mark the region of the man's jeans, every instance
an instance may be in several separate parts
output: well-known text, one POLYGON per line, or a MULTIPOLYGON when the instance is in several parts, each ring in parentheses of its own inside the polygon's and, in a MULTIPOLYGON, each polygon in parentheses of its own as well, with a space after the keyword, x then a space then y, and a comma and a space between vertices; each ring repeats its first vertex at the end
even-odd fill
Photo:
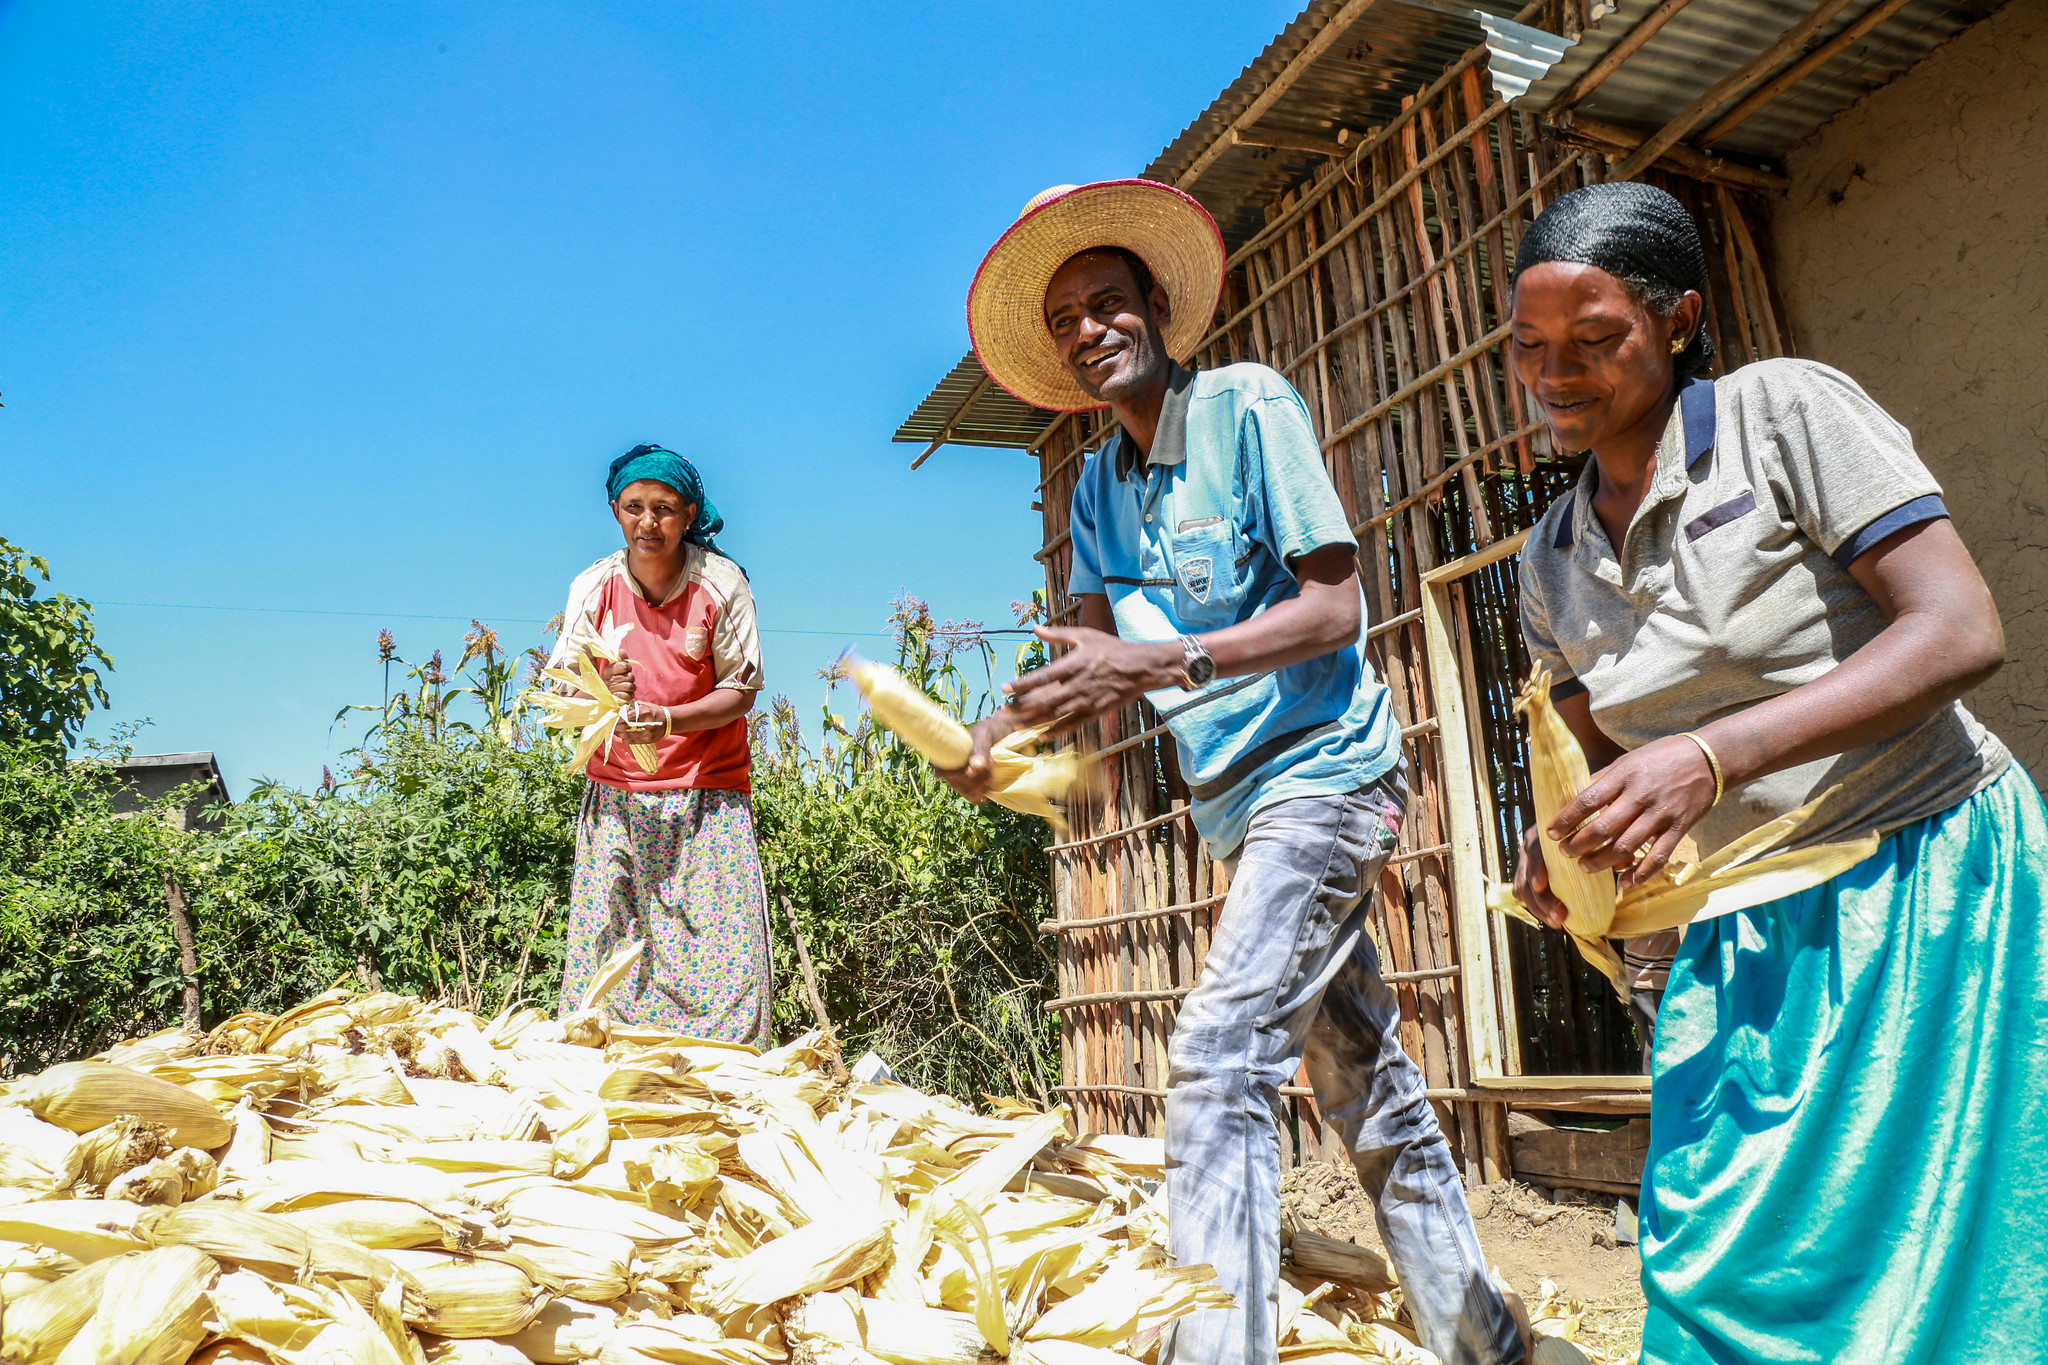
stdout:
POLYGON ((1513 1319, 1488 1277, 1457 1171, 1425 1095, 1425 1078, 1400 1045, 1398 1001, 1383 980, 1367 927, 1367 898, 1396 842, 1406 791, 1399 771, 1350 795, 1295 799, 1258 811, 1232 867, 1232 880, 1198 985, 1184 1002, 1170 1042, 1165 1145, 1170 1234, 1176 1262, 1212 1264, 1239 1306, 1195 1314, 1177 1324, 1170 1365, 1272 1365, 1277 1359, 1280 1086, 1292 1081, 1304 1056, 1329 1137, 1344 1143, 1368 1195, 1424 1345, 1448 1365, 1490 1365, 1522 1359, 1513 1319))

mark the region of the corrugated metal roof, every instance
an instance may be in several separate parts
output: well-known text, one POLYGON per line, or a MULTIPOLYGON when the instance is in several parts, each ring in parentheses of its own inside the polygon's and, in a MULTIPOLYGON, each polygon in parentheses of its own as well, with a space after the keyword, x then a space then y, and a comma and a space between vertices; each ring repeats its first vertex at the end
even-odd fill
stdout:
MULTIPOLYGON (((1816 8, 1812 0, 1694 0, 1633 54, 1577 108, 1588 117, 1650 131, 1656 131, 1722 79, 1751 61, 1816 8)), ((1728 134, 1717 149, 1775 161, 1862 96, 1894 79, 1940 44, 1999 8, 2005 0, 1913 0, 1728 134)), ((1656 7, 1657 0, 1621 0, 1620 8, 1581 38, 1518 104, 1533 111, 1547 108, 1656 7)), ((1819 47, 1883 1, 1854 0, 1811 38, 1806 50, 1819 47)), ((1698 127, 1703 132, 1716 115, 1710 114, 1698 127)))
POLYGON ((993 384, 984 385, 986 374, 971 351, 925 398, 897 430, 893 441, 930 443, 946 432, 949 423, 955 423, 945 443, 1004 448, 1026 448, 1055 415, 1025 404, 993 384), (979 389, 983 389, 967 413, 961 416, 961 406, 979 389))
MULTIPOLYGON (((1225 145, 1188 189, 1216 218, 1233 250, 1258 231, 1267 205, 1285 190, 1308 179, 1327 159, 1312 143, 1338 150, 1340 131, 1363 132, 1396 116, 1402 98, 1435 80, 1447 65, 1486 37, 1503 64, 1502 94, 1529 80, 1521 108, 1546 109, 1658 5, 1658 0, 1625 0, 1542 73, 1551 46, 1518 25, 1480 24, 1481 12, 1506 18, 1520 7, 1511 0, 1484 0, 1479 10, 1444 0, 1383 0, 1365 11, 1258 119, 1252 135, 1297 146, 1225 145)), ((1758 56, 1814 9, 1813 0, 1693 0, 1577 108, 1589 118, 1654 132, 1721 80, 1758 56)), ((2004 0, 1914 0, 1730 133, 1719 149, 1774 161, 1866 93, 1890 81, 1947 39, 2000 7, 2004 0)), ((1219 140, 1343 7, 1344 0, 1314 0, 1140 175, 1173 184, 1219 140)), ((1028 446, 1053 418, 990 385, 955 428, 951 442, 988 446, 1028 446)), ((986 376, 969 353, 897 431, 894 440, 931 443, 986 376)), ((1846 28, 1883 0, 1854 0, 1807 45, 1812 50, 1846 28)))
MULTIPOLYGON (((1257 120, 1255 133, 1325 141, 1335 150, 1340 128, 1361 133, 1398 115, 1401 100, 1426 85, 1485 36, 1471 9, 1447 4, 1442 9, 1384 0, 1354 19, 1348 30, 1257 120)), ((1308 178, 1328 159, 1321 153, 1290 148, 1238 145, 1227 147, 1188 189, 1216 218, 1231 249, 1249 239, 1263 225, 1265 208, 1278 194, 1308 178)), ((1140 175, 1174 184, 1219 137, 1228 137, 1231 126, 1343 7, 1343 0, 1314 0, 1140 175)), ((1520 8, 1513 0, 1487 0, 1483 10, 1510 17, 1520 8)))

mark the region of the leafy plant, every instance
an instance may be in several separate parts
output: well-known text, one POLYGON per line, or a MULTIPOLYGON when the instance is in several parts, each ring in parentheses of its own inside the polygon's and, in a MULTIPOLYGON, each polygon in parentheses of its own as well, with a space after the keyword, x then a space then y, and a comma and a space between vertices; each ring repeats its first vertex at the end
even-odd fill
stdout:
POLYGON ((71 744, 92 708, 109 704, 99 669, 112 670, 112 659, 95 642, 90 603, 61 593, 38 598, 36 577, 47 583, 50 577, 47 562, 0 537, 0 744, 31 745, 58 752, 71 744))
MULTIPOLYGON (((810 751, 790 702, 779 696, 755 725, 755 814, 764 870, 779 930, 793 914, 818 970, 824 1003, 850 1053, 873 1048, 906 1080, 970 1098, 988 1090, 1045 1099, 1057 1069, 1057 1027, 1042 1007, 1054 991, 1055 962, 1036 925, 1051 912, 1045 825, 994 805, 970 806, 954 795, 906 745, 862 716, 852 727, 826 703, 820 750, 810 751)), ((924 603, 905 597, 892 615, 898 670, 964 721, 991 705, 993 652, 976 624, 936 626, 924 603), (984 676, 978 699, 963 665, 976 662, 984 676)), ((787 1033, 812 1022, 793 945, 780 933, 776 948, 777 1026, 787 1033)))

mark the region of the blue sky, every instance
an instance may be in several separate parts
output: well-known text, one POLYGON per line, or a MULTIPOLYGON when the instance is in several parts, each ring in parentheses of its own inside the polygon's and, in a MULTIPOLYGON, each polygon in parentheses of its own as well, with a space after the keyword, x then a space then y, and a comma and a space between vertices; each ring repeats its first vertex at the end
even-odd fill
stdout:
POLYGON ((57 587, 95 602, 114 706, 92 729, 149 716, 141 751, 216 750, 238 795, 259 775, 309 785, 352 739, 329 724, 339 707, 378 697, 375 632, 388 625, 409 658, 456 651, 472 615, 524 646, 559 608, 572 575, 617 544, 600 486, 610 456, 643 439, 696 458, 757 592, 770 685, 813 714, 824 692, 813 671, 881 625, 897 591, 927 596, 938 615, 1008 625, 1007 604, 1037 586, 1033 463, 1019 453, 949 448, 913 474, 888 434, 966 348, 961 299, 978 257, 1027 198, 1045 185, 1136 173, 1293 17, 1294 3, 815 5, 608 3, 253 3, 0 0, 0 535, 49 558, 57 587))

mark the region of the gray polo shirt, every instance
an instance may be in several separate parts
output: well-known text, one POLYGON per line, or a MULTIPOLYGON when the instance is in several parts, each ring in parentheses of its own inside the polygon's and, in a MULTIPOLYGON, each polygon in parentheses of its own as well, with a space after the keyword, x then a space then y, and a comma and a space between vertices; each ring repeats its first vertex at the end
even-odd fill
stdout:
MULTIPOLYGON (((1536 665, 1553 669, 1556 696, 1585 690, 1599 728, 1627 750, 1705 725, 1821 677, 1881 632, 1889 618, 1846 570, 1852 561, 1896 529, 1947 515, 1937 484, 1914 452, 1910 435, 1845 375, 1814 362, 1784 358, 1749 365, 1714 383, 1695 381, 1683 391, 1658 448, 1654 480, 1616 552, 1591 506, 1598 473, 1595 461, 1533 529, 1521 556, 1522 626, 1536 665)), ((1774 773, 1730 790, 1694 831, 1703 855, 1841 783, 1794 844, 1801 845, 1891 830, 1955 805, 1993 783, 2011 760, 2002 743, 1957 702, 1894 739, 1774 773)))

